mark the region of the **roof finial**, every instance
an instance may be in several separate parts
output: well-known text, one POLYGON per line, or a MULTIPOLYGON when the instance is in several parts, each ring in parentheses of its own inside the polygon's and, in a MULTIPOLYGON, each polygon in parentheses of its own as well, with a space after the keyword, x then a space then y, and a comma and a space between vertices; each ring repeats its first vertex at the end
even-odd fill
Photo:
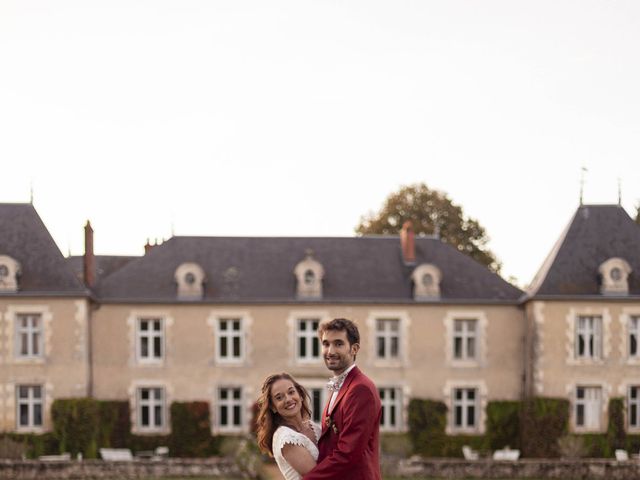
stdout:
POLYGON ((585 178, 585 173, 589 170, 583 165, 581 168, 580 190, 580 193, 579 202, 582 207, 583 204, 583 197, 585 178))
POLYGON ((618 182, 618 205, 621 206, 621 195, 622 197, 621 188, 621 179, 619 176, 617 180, 618 182))

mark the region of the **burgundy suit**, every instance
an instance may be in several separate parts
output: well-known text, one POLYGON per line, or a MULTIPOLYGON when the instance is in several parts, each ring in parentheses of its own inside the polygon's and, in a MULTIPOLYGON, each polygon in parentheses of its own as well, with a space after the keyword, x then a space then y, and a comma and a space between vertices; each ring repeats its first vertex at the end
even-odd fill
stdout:
POLYGON ((379 425, 381 414, 381 404, 378 392, 373 382, 355 366, 349 373, 340 389, 332 410, 328 412, 329 404, 325 408, 322 421, 322 433, 318 443, 319 451, 318 463, 314 469, 304 476, 304 480, 328 480, 332 479, 357 480, 381 480, 379 460, 379 425))

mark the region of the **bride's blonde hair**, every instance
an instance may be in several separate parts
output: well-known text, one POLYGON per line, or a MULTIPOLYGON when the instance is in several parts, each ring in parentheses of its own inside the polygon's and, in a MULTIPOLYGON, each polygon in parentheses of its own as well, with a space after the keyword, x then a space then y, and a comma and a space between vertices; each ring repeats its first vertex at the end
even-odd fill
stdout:
POLYGON ((271 390, 274 383, 279 380, 283 379, 291 381, 300 396, 302 400, 301 413, 303 419, 309 419, 311 416, 311 411, 309 405, 309 396, 305 388, 296 381, 290 374, 284 372, 270 375, 264 380, 258 402, 258 406, 259 410, 256 421, 257 442, 261 451, 268 454, 269 456, 273 456, 272 444, 273 436, 277 428, 284 423, 282 417, 276 412, 271 399, 271 390))

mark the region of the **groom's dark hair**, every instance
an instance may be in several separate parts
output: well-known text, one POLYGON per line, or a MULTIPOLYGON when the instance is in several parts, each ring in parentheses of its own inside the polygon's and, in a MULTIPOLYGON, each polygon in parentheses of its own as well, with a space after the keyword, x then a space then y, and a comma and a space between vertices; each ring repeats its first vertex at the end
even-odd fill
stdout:
POLYGON ((321 341, 325 331, 346 331, 348 341, 350 345, 356 344, 360 344, 360 337, 358 329, 353 321, 343 318, 334 318, 336 319, 321 323, 318 329, 318 335, 321 341))

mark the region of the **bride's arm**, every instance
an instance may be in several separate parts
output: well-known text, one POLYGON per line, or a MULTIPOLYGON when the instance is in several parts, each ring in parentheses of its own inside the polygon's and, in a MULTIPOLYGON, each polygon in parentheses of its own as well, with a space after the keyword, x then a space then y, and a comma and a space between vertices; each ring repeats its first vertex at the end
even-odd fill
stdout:
POLYGON ((283 446, 281 451, 283 456, 290 465, 302 476, 309 472, 315 467, 316 463, 312 456, 305 447, 298 445, 288 443, 283 446))

